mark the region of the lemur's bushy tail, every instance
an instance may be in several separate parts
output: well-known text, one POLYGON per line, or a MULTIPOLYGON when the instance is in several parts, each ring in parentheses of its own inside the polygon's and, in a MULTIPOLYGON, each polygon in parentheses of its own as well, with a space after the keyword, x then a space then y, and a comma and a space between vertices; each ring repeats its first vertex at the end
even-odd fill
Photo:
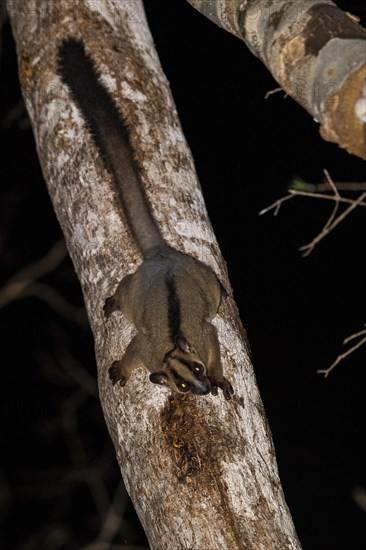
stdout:
POLYGON ((67 38, 60 44, 58 52, 58 73, 63 83, 68 87, 72 98, 81 113, 96 146, 102 158, 106 168, 113 176, 127 221, 133 235, 145 256, 155 247, 163 244, 158 228, 151 214, 145 197, 129 142, 129 133, 128 128, 115 104, 111 95, 102 81, 93 61, 86 52, 82 42, 74 38, 67 38))

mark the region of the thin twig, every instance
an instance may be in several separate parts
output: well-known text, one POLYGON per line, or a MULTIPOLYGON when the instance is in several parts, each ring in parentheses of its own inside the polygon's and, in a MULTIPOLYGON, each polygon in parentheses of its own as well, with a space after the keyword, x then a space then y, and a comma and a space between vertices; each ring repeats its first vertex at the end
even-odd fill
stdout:
POLYGON ((342 361, 348 356, 354 352, 366 343, 366 329, 358 332, 351 335, 344 339, 343 344, 347 344, 347 343, 355 338, 365 335, 362 339, 355 344, 345 352, 339 355, 336 359, 327 369, 323 369, 317 370, 317 373, 324 374, 324 377, 327 378, 331 371, 342 361))
MULTIPOLYGON (((329 195, 321 193, 316 193, 310 192, 300 191, 293 189, 289 189, 288 192, 293 196, 302 196, 319 199, 324 199, 329 201, 334 201, 334 195, 329 195)), ((346 198, 348 197, 339 196, 341 197, 337 200, 341 203, 348 204, 354 204, 355 200, 356 199, 346 198)), ((359 205, 357 206, 362 206, 366 207, 366 202, 362 202, 357 204, 359 205)))
POLYGON ((335 214, 338 210, 339 202, 337 199, 335 206, 331 215, 327 222, 319 234, 309 243, 300 247, 300 251, 305 251, 303 257, 309 255, 314 249, 317 244, 326 236, 340 223, 361 203, 366 196, 366 192, 363 192, 353 203, 336 218, 335 219, 335 214))
POLYGON ((12 277, 8 281, 0 290, 0 308, 15 300, 23 298, 27 296, 35 296, 44 301, 59 314, 66 318, 75 322, 84 328, 88 326, 88 321, 84 307, 78 307, 71 304, 53 288, 43 283, 38 282, 39 278, 49 273, 59 266, 67 256, 67 250, 63 239, 59 239, 52 247, 43 258, 27 266, 19 271, 12 277))
POLYGON ((88 327, 88 321, 86 312, 84 307, 79 307, 74 305, 69 302, 55 289, 46 284, 35 282, 28 285, 17 298, 23 298, 31 296, 34 296, 45 302, 57 313, 64 318, 74 322, 84 328, 88 327))
POLYGON ((55 269, 67 256, 67 250, 63 239, 59 239, 52 247, 43 258, 42 258, 22 269, 12 277, 0 290, 0 309, 13 300, 17 299, 21 296, 23 291, 35 280, 45 275, 55 269))
POLYGON ((353 334, 344 339, 343 344, 347 344, 348 343, 352 340, 358 337, 363 335, 364 333, 366 336, 366 329, 363 329, 363 330, 353 334))
POLYGON ((326 177, 328 184, 329 184, 338 200, 340 199, 340 195, 335 184, 329 174, 328 170, 326 169, 323 170, 323 171, 326 177))
MULTIPOLYGON (((320 232, 311 242, 300 247, 300 250, 303 251, 303 256, 309 255, 320 241, 326 236, 354 210, 358 206, 366 206, 365 197, 366 199, 366 191, 361 194, 357 199, 351 199, 340 195, 338 185, 334 183, 327 170, 323 169, 327 181, 323 184, 326 192, 332 191, 332 194, 309 191, 309 187, 319 189, 320 185, 316 186, 312 186, 303 181, 298 178, 294 180, 288 190, 288 195, 281 198, 259 212, 259 215, 262 215, 273 209, 275 215, 277 215, 282 204, 287 201, 296 196, 304 196, 304 197, 329 200, 334 202, 333 209, 328 219, 320 232), (337 216, 338 211, 341 203, 350 205, 342 213, 337 216)), ((362 186, 365 184, 358 184, 362 186)))
MULTIPOLYGON (((271 210, 275 210, 274 215, 277 215, 279 208, 282 204, 284 202, 296 196, 302 196, 312 198, 329 200, 334 202, 334 195, 327 195, 325 194, 298 190, 291 188, 288 190, 289 194, 279 199, 272 203, 267 207, 263 209, 259 212, 259 215, 263 215, 271 210)), ((354 204, 355 200, 347 197, 340 196, 339 201, 340 203, 349 204, 354 204)), ((366 202, 361 202, 357 205, 366 207, 366 202)))
POLYGON ((300 250, 305 250, 303 256, 306 256, 312 252, 318 242, 328 234, 331 230, 332 225, 339 207, 339 202, 340 196, 338 191, 330 177, 328 171, 324 170, 327 179, 330 186, 334 193, 334 197, 335 201, 333 209, 330 215, 321 232, 308 244, 301 247, 300 246, 300 250))
MULTIPOLYGON (((289 187, 291 189, 300 190, 308 192, 327 192, 331 191, 331 185, 326 181, 316 184, 309 183, 305 181, 298 177, 296 177, 291 183, 289 187)), ((366 182, 340 182, 338 181, 334 183, 338 191, 346 191, 355 192, 366 191, 366 182)))
POLYGON ((122 481, 121 481, 115 489, 113 500, 110 504, 109 508, 105 514, 103 522, 100 531, 95 540, 82 547, 80 550, 98 550, 114 548, 111 544, 113 540, 120 531, 123 519, 128 502, 129 502, 128 495, 122 481))
POLYGON ((285 196, 280 199, 277 200, 273 203, 259 212, 259 215, 262 215, 268 212, 273 209, 274 211, 274 216, 278 216, 277 215, 282 204, 284 202, 290 199, 294 198, 295 194, 291 193, 291 194, 285 196))
MULTIPOLYGON (((283 91, 283 88, 281 87, 279 87, 268 91, 265 95, 264 99, 268 99, 270 96, 279 92, 283 91)), ((287 94, 284 95, 287 96, 287 94)))

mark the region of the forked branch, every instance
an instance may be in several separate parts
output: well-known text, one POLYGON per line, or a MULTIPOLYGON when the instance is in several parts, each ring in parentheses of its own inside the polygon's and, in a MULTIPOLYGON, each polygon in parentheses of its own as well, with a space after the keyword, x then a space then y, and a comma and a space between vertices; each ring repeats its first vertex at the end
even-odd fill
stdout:
POLYGON ((331 371, 342 361, 366 343, 366 328, 351 335, 344 339, 343 345, 347 345, 351 341, 355 339, 360 338, 360 340, 346 351, 343 353, 338 355, 336 359, 327 369, 323 369, 317 370, 317 373, 324 374, 324 377, 327 378, 331 371))
MULTIPOLYGON (((299 248, 303 253, 303 257, 309 255, 320 241, 326 236, 354 210, 358 206, 366 206, 366 182, 355 183, 333 182, 327 170, 323 170, 327 181, 316 185, 307 183, 300 179, 295 179, 288 190, 288 195, 279 199, 258 213, 261 215, 273 209, 274 215, 278 214, 280 208, 284 202, 297 196, 303 196, 311 198, 330 200, 334 202, 334 207, 328 219, 317 236, 313 238, 311 242, 299 248), (350 199, 340 195, 340 190, 353 191, 364 191, 355 199, 350 199), (339 208, 342 203, 348 205, 341 213, 337 215, 339 208), (333 194, 326 194, 331 190, 333 194)), ((334 362, 326 369, 320 369, 317 372, 326 378, 335 367, 342 361, 366 343, 366 329, 348 336, 343 342, 344 346, 355 339, 360 338, 357 342, 346 351, 338 356, 334 362)))
POLYGON ((303 256, 308 256, 314 249, 318 243, 334 229, 340 223, 358 206, 366 207, 366 183, 350 183, 347 190, 351 191, 360 190, 365 190, 355 199, 342 196, 339 192, 342 189, 346 189, 346 185, 343 181, 339 184, 334 182, 325 168, 324 173, 327 181, 316 185, 309 184, 299 179, 295 179, 289 187, 287 195, 277 200, 273 203, 259 212, 260 216, 274 209, 274 216, 278 214, 279 210, 283 203, 297 196, 302 196, 312 198, 329 200, 334 202, 334 207, 328 219, 319 233, 308 243, 298 248, 303 252, 303 256), (341 203, 350 205, 337 215, 341 203), (328 194, 329 190, 334 193, 328 194))

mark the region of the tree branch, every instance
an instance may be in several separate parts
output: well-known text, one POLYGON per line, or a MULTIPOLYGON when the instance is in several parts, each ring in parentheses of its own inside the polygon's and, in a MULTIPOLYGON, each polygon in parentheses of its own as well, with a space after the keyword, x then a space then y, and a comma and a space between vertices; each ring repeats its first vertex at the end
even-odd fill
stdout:
POLYGON ((257 56, 267 67, 285 92, 305 108, 313 118, 321 123, 320 133, 325 140, 337 143, 351 153, 366 160, 366 62, 365 58, 366 32, 358 23, 358 19, 350 14, 341 10, 331 0, 298 0, 294 3, 287 0, 254 0, 243 2, 235 0, 187 0, 191 5, 215 23, 244 41, 253 54, 257 56))
MULTIPOLYGON (((289 189, 300 191, 305 191, 308 193, 319 193, 332 191, 333 188, 329 181, 325 181, 317 184, 312 184, 303 180, 297 177, 292 180, 289 189)), ((334 185, 338 191, 354 192, 355 191, 366 191, 366 182, 342 182, 336 181, 334 185)))
POLYGON ((107 370, 114 359, 122 356, 134 329, 122 315, 116 315, 107 322, 103 315, 103 304, 123 276, 137 268, 142 260, 123 219, 111 179, 97 155, 89 134, 68 94, 55 74, 57 44, 66 36, 82 37, 103 75, 104 80, 129 125, 134 152, 149 201, 165 239, 173 246, 209 264, 229 288, 225 266, 210 225, 189 149, 185 141, 166 79, 162 72, 146 22, 141 2, 106 0, 100 3, 81 0, 76 4, 67 0, 56 2, 12 0, 8 5, 19 58, 20 81, 33 128, 41 163, 50 194, 81 284, 95 341, 100 396, 105 417, 125 483, 147 535, 152 549, 195 549, 298 550, 300 546, 280 486, 272 441, 249 359, 247 342, 231 297, 227 298, 215 319, 225 371, 236 391, 233 401, 229 403, 220 396, 182 398, 150 383, 145 370, 137 370, 124 388, 112 387, 107 370))
POLYGON ((347 357, 353 353, 362 346, 366 344, 366 329, 355 333, 344 339, 343 344, 345 345, 356 338, 363 336, 360 340, 345 352, 339 355, 336 359, 327 369, 323 369, 317 370, 317 373, 324 374, 324 377, 327 378, 331 371, 342 361, 347 357))
MULTIPOLYGON (((297 196, 302 196, 312 198, 329 200, 334 202, 333 209, 327 221, 320 232, 307 244, 300 247, 299 250, 303 252, 303 256, 309 255, 320 241, 325 237, 340 223, 358 206, 366 206, 364 200, 366 197, 366 191, 360 194, 358 198, 354 199, 350 199, 346 197, 341 196, 339 192, 340 186, 332 181, 327 170, 324 170, 327 180, 327 184, 313 185, 307 184, 301 180, 295 180, 295 185, 292 183, 288 190, 289 194, 277 200, 273 203, 259 212, 260 216, 274 209, 274 216, 278 214, 279 210, 283 203, 297 196), (325 194, 324 192, 315 192, 303 190, 308 188, 318 188, 326 192, 330 190, 334 191, 332 195, 325 194), (336 217, 339 207, 341 203, 349 204, 349 207, 336 217)), ((358 187, 354 183, 353 190, 358 187)), ((363 189, 363 184, 360 184, 360 189, 363 189)))
POLYGON ((0 308, 6 305, 10 302, 23 296, 27 290, 34 282, 34 281, 52 271, 67 257, 67 251, 65 245, 64 240, 60 238, 52 247, 43 258, 40 259, 22 269, 11 278, 0 290, 0 308))

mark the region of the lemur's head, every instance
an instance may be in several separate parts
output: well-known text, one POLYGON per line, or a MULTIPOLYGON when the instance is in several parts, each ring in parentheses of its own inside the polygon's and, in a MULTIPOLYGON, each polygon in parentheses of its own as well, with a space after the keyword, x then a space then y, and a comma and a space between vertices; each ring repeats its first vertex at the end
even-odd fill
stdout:
POLYGON ((211 389, 211 385, 207 376, 206 367, 198 355, 196 351, 182 336, 178 336, 175 340, 175 347, 164 356, 161 371, 150 374, 150 382, 169 386, 171 390, 182 394, 193 393, 199 395, 205 395, 209 393, 211 389))

